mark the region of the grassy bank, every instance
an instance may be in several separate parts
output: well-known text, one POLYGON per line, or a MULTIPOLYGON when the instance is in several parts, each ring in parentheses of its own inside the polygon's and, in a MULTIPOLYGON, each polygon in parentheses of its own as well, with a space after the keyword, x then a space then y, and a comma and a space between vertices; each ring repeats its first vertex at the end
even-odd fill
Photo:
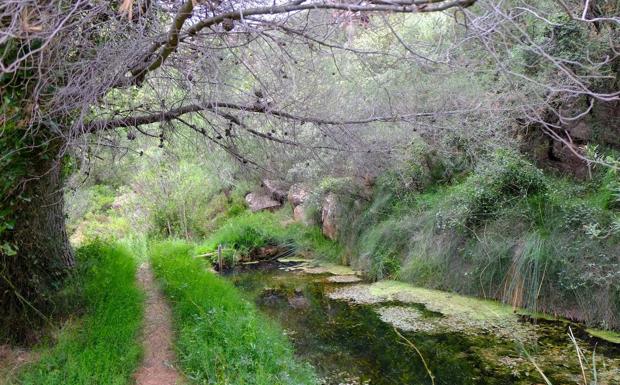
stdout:
POLYGON ((338 262, 343 250, 341 245, 324 237, 319 226, 305 226, 299 223, 290 223, 290 209, 286 207, 276 213, 266 212, 253 213, 245 211, 235 216, 231 217, 218 228, 203 242, 197 247, 197 254, 208 253, 215 251, 220 243, 224 248, 224 256, 229 264, 245 255, 250 255, 258 249, 265 246, 280 246, 288 249, 290 253, 310 253, 320 258, 334 262, 338 262))
POLYGON ((561 315, 600 327, 620 329, 620 272, 618 268, 620 249, 620 177, 616 171, 609 169, 596 169, 591 180, 581 182, 545 173, 517 154, 501 152, 479 164, 473 172, 447 182, 435 181, 417 189, 405 187, 399 177, 414 180, 420 176, 414 172, 401 171, 397 178, 389 173, 379 178, 372 198, 357 209, 347 203, 347 191, 340 192, 344 215, 339 222, 340 240, 348 245, 353 266, 364 271, 373 279, 394 278, 422 286, 486 298, 493 298, 515 306, 561 315))
POLYGON ((124 247, 94 243, 79 249, 77 253, 79 269, 66 291, 79 291, 71 298, 83 301, 84 316, 69 323, 61 331, 56 344, 52 347, 42 351, 40 360, 36 363, 26 367, 14 382, 18 384, 47 385, 90 385, 95 384, 118 385, 131 383, 131 376, 137 366, 141 353, 141 345, 137 338, 142 322, 142 308, 143 296, 135 284, 136 263, 124 247))
POLYGON ((314 256, 336 262, 347 262, 373 279, 398 279, 419 286, 498 300, 511 305, 562 316, 606 329, 620 329, 620 272, 618 268, 620 249, 620 176, 613 169, 594 169, 591 180, 579 181, 546 173, 521 156, 513 152, 499 151, 478 164, 473 171, 444 179, 417 167, 389 171, 378 179, 371 197, 356 190, 350 179, 321 184, 307 209, 308 216, 319 217, 322 199, 328 192, 337 195, 339 218, 335 218, 339 242, 332 242, 323 237, 319 228, 293 224, 283 225, 290 217, 290 209, 285 208, 275 213, 242 213, 231 218, 209 236, 199 249, 203 253, 213 252, 219 243, 225 246, 225 256, 230 260, 267 245, 283 245, 302 252, 310 250, 314 256))
POLYGON ((251 303, 243 299, 232 284, 205 270, 205 263, 201 260, 193 258, 195 251, 191 244, 178 241, 158 243, 152 246, 150 253, 156 275, 163 285, 164 291, 173 304, 173 313, 177 332, 176 345, 180 364, 187 378, 198 384, 216 383, 241 385, 246 384, 264 385, 281 384, 291 385, 316 383, 312 369, 295 361, 292 348, 281 330, 261 315, 251 303))

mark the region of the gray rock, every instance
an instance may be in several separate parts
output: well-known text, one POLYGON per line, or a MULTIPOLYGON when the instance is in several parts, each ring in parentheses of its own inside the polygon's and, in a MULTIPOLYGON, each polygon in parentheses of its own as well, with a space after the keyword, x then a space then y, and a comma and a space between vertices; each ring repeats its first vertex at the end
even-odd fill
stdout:
POLYGON ((287 198, 288 193, 288 189, 285 183, 277 180, 273 180, 265 179, 262 183, 267 192, 269 193, 272 199, 276 200, 282 204, 287 198))
POLYGON ((245 200, 249 207, 252 212, 255 212, 265 210, 274 210, 281 207, 281 202, 277 201, 273 199, 268 195, 257 193, 250 193, 245 196, 245 200))
POLYGON ((307 309, 310 305, 309 301, 301 294, 296 294, 295 296, 288 298, 288 302, 291 307, 298 310, 307 309))
POLYGON ((297 206, 302 204, 306 201, 310 194, 310 190, 309 186, 301 183, 296 184, 292 185, 288 192, 288 200, 293 206, 297 206))

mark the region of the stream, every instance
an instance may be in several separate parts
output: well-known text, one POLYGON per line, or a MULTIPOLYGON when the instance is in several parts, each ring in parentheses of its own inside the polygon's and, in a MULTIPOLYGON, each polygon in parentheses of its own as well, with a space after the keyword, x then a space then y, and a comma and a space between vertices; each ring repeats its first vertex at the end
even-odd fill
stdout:
MULTIPOLYGON (((471 316, 463 303, 447 304, 446 309, 457 308, 459 313, 452 314, 425 298, 415 297, 408 299, 398 292, 391 296, 371 296, 370 286, 352 275, 334 275, 322 270, 305 269, 299 262, 265 263, 241 266, 225 275, 270 318, 281 325, 292 342, 298 357, 314 366, 324 385, 368 384, 381 385, 412 384, 487 384, 492 385, 515 384, 546 384, 533 362, 540 368, 553 384, 583 384, 582 374, 575 348, 568 335, 568 322, 541 320, 510 314, 507 320, 490 323, 475 313, 471 316)), ((593 339, 576 327, 575 332, 577 342, 584 352, 584 361, 590 362, 594 348, 596 369, 585 367, 589 379, 596 373, 598 384, 620 385, 620 345, 593 339)))

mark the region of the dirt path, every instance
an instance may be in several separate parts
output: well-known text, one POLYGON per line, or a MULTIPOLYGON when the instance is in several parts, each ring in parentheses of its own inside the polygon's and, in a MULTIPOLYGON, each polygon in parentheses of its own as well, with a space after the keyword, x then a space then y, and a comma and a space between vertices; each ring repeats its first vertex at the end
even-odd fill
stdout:
POLYGON ((171 312, 155 281, 152 270, 146 262, 140 268, 138 272, 138 281, 147 295, 145 313, 145 323, 143 333, 144 359, 141 366, 135 374, 136 385, 179 385, 184 383, 180 375, 173 366, 175 359, 172 342, 171 312))

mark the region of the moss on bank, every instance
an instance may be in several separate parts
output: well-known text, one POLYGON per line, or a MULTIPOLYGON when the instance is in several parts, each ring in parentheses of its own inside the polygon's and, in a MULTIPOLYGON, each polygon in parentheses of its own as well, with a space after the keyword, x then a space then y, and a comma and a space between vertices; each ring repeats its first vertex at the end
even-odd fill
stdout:
POLYGON ((356 303, 382 305, 377 310, 384 321, 401 328, 435 333, 458 332, 475 335, 480 333, 489 332, 495 335, 524 342, 537 338, 530 325, 519 322, 519 317, 511 307, 495 301, 484 300, 440 291, 416 287, 406 283, 395 281, 380 281, 372 284, 359 284, 337 289, 329 294, 330 298, 335 299, 352 301, 356 303), (418 305, 410 308, 406 305, 418 305))
POLYGON ((620 344, 620 333, 607 330, 594 329, 590 328, 585 330, 591 335, 604 340, 610 342, 617 344, 620 344))

